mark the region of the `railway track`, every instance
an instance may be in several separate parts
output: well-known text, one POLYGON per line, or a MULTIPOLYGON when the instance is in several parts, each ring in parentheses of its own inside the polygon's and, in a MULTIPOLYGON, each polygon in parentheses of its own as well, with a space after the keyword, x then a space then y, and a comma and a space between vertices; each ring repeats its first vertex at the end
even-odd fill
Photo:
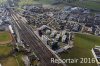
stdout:
POLYGON ((21 36, 20 36, 23 41, 24 39, 25 44, 28 44, 32 50, 36 53, 40 60, 41 65, 39 66, 62 66, 64 65, 60 64, 51 63, 51 58, 57 58, 48 50, 47 46, 46 48, 45 45, 41 42, 43 41, 39 41, 41 40, 39 39, 34 36, 35 34, 31 31, 30 27, 26 24, 25 24, 23 20, 22 21, 20 17, 18 17, 18 16, 14 11, 10 10, 11 16, 14 22, 14 25, 15 23, 17 27, 21 36))

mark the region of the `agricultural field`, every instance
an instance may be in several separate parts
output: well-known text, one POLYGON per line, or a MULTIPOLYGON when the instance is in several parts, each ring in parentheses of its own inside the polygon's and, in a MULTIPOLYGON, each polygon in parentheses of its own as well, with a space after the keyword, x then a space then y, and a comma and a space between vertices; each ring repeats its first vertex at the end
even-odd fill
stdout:
POLYGON ((35 0, 29 0, 31 1, 27 0, 20 0, 18 3, 19 6, 30 5, 32 5, 34 1, 35 0))
POLYGON ((40 4, 38 3, 45 4, 52 4, 53 0, 20 0, 18 4, 19 4, 19 6, 29 5, 36 4, 40 4))
POLYGON ((0 45, 0 64, 4 66, 18 66, 18 64, 15 58, 16 57, 14 57, 11 55, 12 47, 11 45, 0 45))
POLYGON ((8 0, 0 0, 0 4, 5 2, 6 1, 8 0))
MULTIPOLYGON (((100 11, 100 0, 86 0, 80 1, 78 0, 74 1, 74 0, 69 3, 66 1, 63 2, 62 5, 65 6, 68 5, 82 7, 87 8, 97 12, 100 11), (65 5, 65 4, 66 4, 67 5, 65 5)), ((38 3, 45 4, 52 4, 56 1, 54 0, 20 0, 18 4, 19 4, 19 6, 29 5, 36 4, 40 4, 38 3)), ((58 3, 58 5, 59 5, 59 4, 58 3)), ((62 4, 60 4, 60 5, 61 5, 62 4)))
POLYGON ((19 53, 21 54, 18 53, 16 56, 16 60, 17 59, 20 66, 25 66, 23 60, 22 62, 22 58, 23 54, 19 53))
POLYGON ((12 41, 12 37, 10 33, 8 32, 0 32, 0 44, 6 44, 11 42, 12 41))
POLYGON ((70 3, 67 4, 69 5, 78 6, 91 9, 92 10, 100 11, 100 0, 94 0, 96 1, 92 0, 86 0, 84 1, 79 1, 81 2, 78 1, 70 3))
MULTIPOLYGON (((62 53, 61 55, 60 53, 61 58, 65 58, 63 59, 67 58, 65 59, 72 58, 73 59, 74 58, 78 58, 76 59, 83 58, 94 58, 91 51, 92 48, 96 46, 94 45, 100 46, 100 37, 95 36, 91 35, 81 34, 77 33, 79 34, 75 34, 74 42, 74 46, 70 51, 62 53)), ((95 63, 82 63, 82 65, 79 61, 78 63, 70 64, 70 63, 67 65, 72 66, 97 66, 97 64, 95 63)))
POLYGON ((50 4, 51 4, 55 1, 53 0, 38 0, 39 3, 50 4))
POLYGON ((22 60, 22 56, 19 52, 17 55, 15 56, 17 57, 13 56, 12 52, 13 50, 13 46, 10 44, 12 40, 12 37, 10 33, 8 32, 0 32, 0 64, 2 64, 4 66, 20 66, 18 65, 23 66, 24 66, 24 64, 22 60))
POLYGON ((12 50, 12 46, 8 45, 0 45, 0 56, 5 56, 9 55, 12 50))
POLYGON ((0 45, 0 64, 2 64, 4 66, 20 66, 18 65, 23 66, 24 66, 24 64, 22 60, 22 56, 24 56, 20 53, 16 54, 16 56, 13 56, 13 54, 11 54, 13 47, 12 45, 0 45))
POLYGON ((40 4, 52 4, 53 2, 53 0, 20 0, 18 3, 19 7, 16 8, 17 11, 23 11, 25 10, 21 8, 26 5, 27 5, 40 4))
POLYGON ((3 66, 18 66, 18 64, 15 58, 13 57, 9 57, 5 59, 0 62, 2 65, 3 66))

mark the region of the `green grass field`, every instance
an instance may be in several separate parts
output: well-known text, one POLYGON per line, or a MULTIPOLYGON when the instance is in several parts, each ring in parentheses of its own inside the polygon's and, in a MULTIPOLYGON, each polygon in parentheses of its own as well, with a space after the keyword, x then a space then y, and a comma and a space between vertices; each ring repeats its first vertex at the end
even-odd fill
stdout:
POLYGON ((12 38, 9 32, 0 32, 0 42, 3 42, 11 40, 12 38))
MULTIPOLYGON (((95 36, 91 35, 80 34, 76 34, 75 37, 74 42, 74 46, 71 50, 71 51, 63 53, 60 55, 62 58, 73 58, 71 59, 75 58, 79 58, 77 59, 82 58, 94 58, 91 51, 92 48, 96 46, 94 45, 100 45, 100 37, 95 36)), ((92 63, 88 64, 90 63, 82 64, 81 65, 78 61, 78 63, 72 64, 67 64, 70 66, 97 66, 97 64, 96 63, 92 63)))
POLYGON ((12 46, 4 45, 1 46, 0 44, 0 56, 7 56, 9 53, 10 55, 10 53, 12 50, 12 46))
POLYGON ((14 57, 10 56, 10 52, 12 51, 12 46, 10 45, 0 45, 0 57, 4 58, 2 59, 0 59, 0 64, 2 64, 2 66, 18 66, 16 59, 14 57))
POLYGON ((23 54, 17 54, 16 58, 18 61, 20 66, 25 66, 23 60, 22 62, 22 58, 23 54))
POLYGON ((24 64, 22 60, 22 54, 20 53, 17 54, 16 57, 12 56, 13 55, 9 53, 12 51, 12 47, 14 46, 8 45, 0 45, 0 57, 5 58, 1 60, 0 58, 0 63, 4 66, 18 66, 19 63, 20 66, 24 66, 24 64), (16 62, 18 61, 18 63, 16 62), (17 61, 16 60, 17 58, 17 61))
POLYGON ((69 3, 69 5, 78 6, 91 9, 93 10, 100 11, 100 0, 94 0, 96 1, 89 0, 85 0, 87 1, 83 1, 81 2, 77 1, 72 3, 69 3))
POLYGON ((9 57, 5 59, 0 62, 2 65, 3 66, 18 66, 18 64, 15 58, 13 57, 9 57))
POLYGON ((80 3, 76 3, 80 5, 78 6, 84 7, 95 10, 99 10, 100 12, 100 3, 95 2, 91 1, 87 1, 80 3))
POLYGON ((53 0, 39 0, 40 3, 48 4, 52 4, 53 2, 53 0))
POLYGON ((52 4, 53 0, 20 0, 19 4, 18 2, 19 6, 27 5, 38 4, 38 3, 45 4, 52 4))
MULTIPOLYGON (((96 11, 96 12, 100 11, 100 0, 94 0, 96 1, 92 0, 87 0, 80 2, 82 1, 77 0, 74 2, 69 3, 65 1, 64 3, 68 5, 77 6, 91 9, 96 11)), ((38 3, 45 4, 53 4, 54 2, 54 0, 20 0, 19 4, 18 2, 19 6, 28 5, 30 5, 38 3)), ((65 6, 65 5, 64 4, 64 6, 65 6)))
POLYGON ((5 2, 6 1, 8 0, 0 0, 0 4, 5 2))
POLYGON ((0 34, 0 41, 5 41, 9 39, 9 34, 7 32, 3 32, 1 33, 0 34))
POLYGON ((11 43, 12 38, 9 32, 0 32, 0 57, 4 59, 0 59, 0 62, 3 66, 18 66, 18 63, 19 63, 20 66, 24 66, 24 64, 22 60, 22 54, 18 53, 15 58, 14 56, 12 56, 12 54, 10 54, 13 48, 13 46, 12 45, 8 44, 9 40, 11 43), (18 63, 17 63, 16 58, 18 60, 18 63), (5 44, 2 44, 2 43, 5 43, 5 44), (7 44, 6 43, 7 43, 7 44))

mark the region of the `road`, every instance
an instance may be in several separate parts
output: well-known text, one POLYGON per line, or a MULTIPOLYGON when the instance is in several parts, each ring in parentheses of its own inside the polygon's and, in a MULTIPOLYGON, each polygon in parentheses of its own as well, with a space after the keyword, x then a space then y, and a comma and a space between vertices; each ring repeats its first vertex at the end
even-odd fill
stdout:
POLYGON ((24 40, 25 44, 28 44, 32 50, 36 53, 40 60, 41 65, 39 66, 62 66, 64 65, 60 64, 51 63, 51 58, 56 58, 55 55, 50 52, 48 48, 44 45, 40 39, 38 39, 32 30, 29 26, 30 25, 24 24, 26 23, 22 20, 21 19, 18 15, 19 14, 17 14, 13 11, 11 9, 10 13, 14 22, 15 25, 17 26, 21 39, 24 40))

